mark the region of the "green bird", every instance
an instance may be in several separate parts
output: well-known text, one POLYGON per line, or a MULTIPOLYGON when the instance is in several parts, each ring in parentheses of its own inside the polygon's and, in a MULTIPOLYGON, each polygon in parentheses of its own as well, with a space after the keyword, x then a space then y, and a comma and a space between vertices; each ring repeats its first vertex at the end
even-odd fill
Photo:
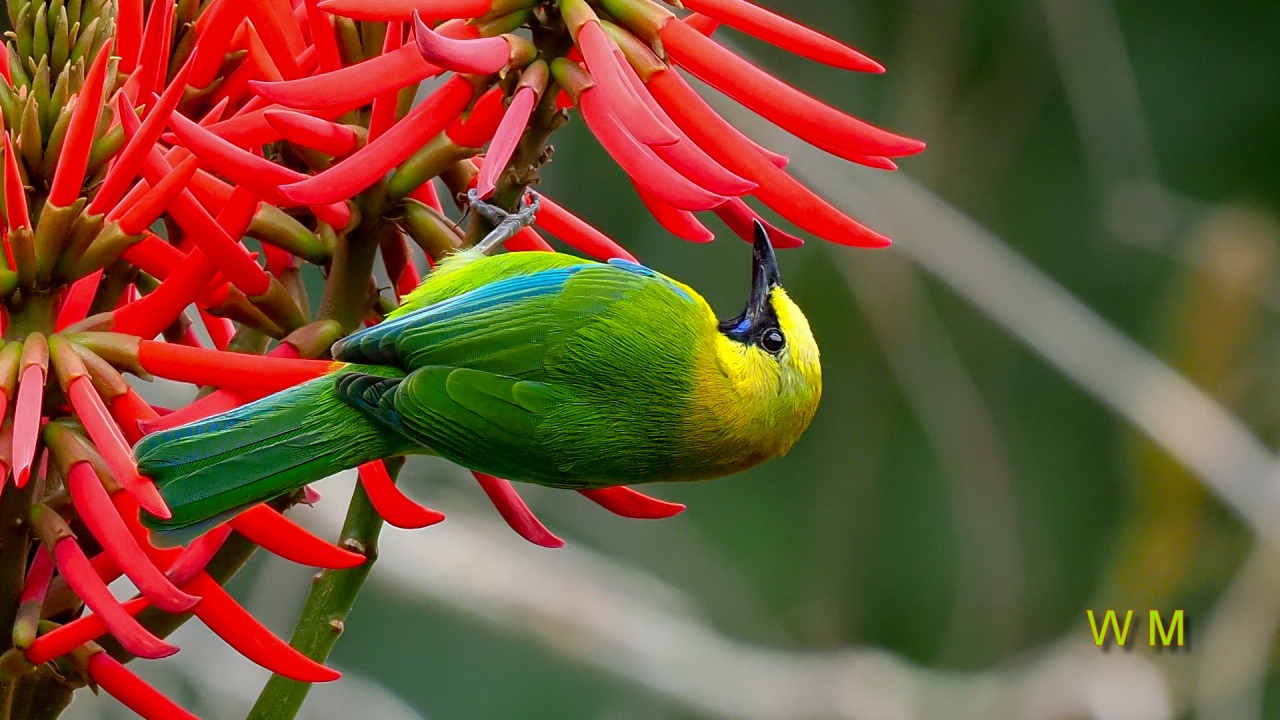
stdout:
POLYGON ((143 438, 134 449, 140 472, 155 482, 173 517, 144 519, 162 540, 182 542, 253 505, 285 494, 338 471, 381 458, 415 453, 438 455, 467 468, 514 480, 572 489, 713 478, 732 474, 788 452, 810 422, 822 393, 819 352, 805 317, 780 285, 775 255, 765 228, 756 225, 750 298, 741 315, 722 322, 694 289, 640 265, 620 259, 602 263, 554 253, 524 252, 487 256, 473 249, 445 259, 385 322, 349 336, 333 345, 334 372, 224 413, 143 438))

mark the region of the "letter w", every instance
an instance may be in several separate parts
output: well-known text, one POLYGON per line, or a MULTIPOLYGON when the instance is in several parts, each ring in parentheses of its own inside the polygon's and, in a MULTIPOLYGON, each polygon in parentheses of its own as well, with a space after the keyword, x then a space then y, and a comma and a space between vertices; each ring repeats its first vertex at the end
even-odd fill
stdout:
POLYGON ((1094 613, 1090 608, 1087 614, 1095 644, 1101 648, 1107 640, 1108 628, 1112 628, 1116 638, 1117 645, 1124 646, 1126 642, 1133 614, 1132 610, 1127 611, 1126 617, 1122 630, 1114 610, 1107 610, 1100 630, 1097 624, 1094 613))

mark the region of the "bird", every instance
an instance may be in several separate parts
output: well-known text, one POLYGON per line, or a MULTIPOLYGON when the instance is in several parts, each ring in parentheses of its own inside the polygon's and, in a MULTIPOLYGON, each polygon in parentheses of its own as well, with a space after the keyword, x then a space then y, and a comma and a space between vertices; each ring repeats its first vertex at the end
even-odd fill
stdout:
POLYGON ((143 437, 133 449, 140 473, 152 479, 172 514, 169 519, 143 514, 154 538, 180 544, 252 506, 286 494, 343 469, 390 456, 435 454, 474 471, 550 487, 584 489, 665 481, 688 481, 724 477, 787 453, 813 419, 821 394, 820 354, 806 317, 780 284, 778 265, 766 227, 757 222, 754 232, 750 294, 743 313, 722 322, 695 289, 640 264, 619 258, 600 262, 552 252, 485 253, 487 248, 460 251, 444 259, 386 320, 334 343, 332 372, 223 413, 143 437))

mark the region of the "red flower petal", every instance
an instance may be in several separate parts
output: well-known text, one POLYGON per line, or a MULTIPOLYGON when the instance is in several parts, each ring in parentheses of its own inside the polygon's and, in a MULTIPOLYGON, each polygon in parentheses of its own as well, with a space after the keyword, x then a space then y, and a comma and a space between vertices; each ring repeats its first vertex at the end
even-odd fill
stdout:
POLYGON ((269 394, 327 374, 341 367, 342 363, 326 360, 292 359, 188 348, 143 339, 139 341, 138 358, 142 367, 152 374, 181 382, 269 394))
POLYGON ((72 467, 65 481, 78 513, 103 548, 142 593, 161 609, 171 613, 185 612, 198 602, 199 598, 182 592, 159 571, 143 551, 112 504, 109 496, 89 462, 79 462, 72 467))
POLYGON ((628 81, 615 54, 613 44, 596 21, 590 21, 582 25, 575 39, 586 61, 588 69, 606 98, 614 115, 631 136, 645 145, 668 145, 678 141, 678 136, 673 127, 668 127, 669 121, 653 113, 628 81))
POLYGON ((486 14, 492 6, 492 0, 431 0, 427 3, 422 0, 321 0, 317 5, 327 12, 357 20, 372 21, 385 21, 408 20, 416 9, 429 18, 474 18, 486 14))
POLYGON ((676 208, 664 202, 642 187, 636 184, 635 188, 640 198, 653 217, 669 232, 678 237, 693 242, 704 243, 714 241, 714 234, 709 230, 690 212, 676 208))
POLYGON ((98 576, 73 538, 68 537, 58 541, 55 546, 54 555, 60 574, 90 609, 102 619, 108 629, 128 652, 139 657, 155 659, 171 655, 179 649, 164 642, 149 632, 127 613, 98 576))
POLYGON ((695 185, 662 161, 652 150, 629 135, 604 103, 596 88, 588 88, 579 98, 578 103, 581 113, 589 128, 606 150, 632 179, 669 204, 684 210, 708 210, 724 202, 725 198, 695 185))
POLYGON ((335 37, 332 23, 329 18, 328 14, 318 8, 318 0, 304 0, 307 22, 312 42, 316 52, 319 69, 326 73, 342 68, 342 62, 335 37))
POLYGON ((668 502, 651 497, 625 486, 607 488, 578 490, 579 493, 613 513, 623 517, 634 519, 664 519, 683 512, 686 508, 685 504, 668 502))
POLYGON ((347 154, 356 146, 357 140, 354 130, 349 126, 335 123, 292 111, 278 110, 267 110, 264 114, 266 121, 286 140, 300 146, 310 148, 331 156, 340 157, 347 154))
POLYGON ((683 3, 685 7, 716 19, 767 42, 804 57, 833 66, 851 70, 876 73, 884 73, 884 66, 857 51, 827 36, 744 0, 689 0, 683 3))
POLYGON ((33 363, 25 367, 20 377, 14 415, 13 436, 13 463, 12 470, 16 486, 20 488, 25 486, 29 479, 34 459, 41 422, 42 403, 45 386, 45 366, 33 363))
POLYGON ((133 204, 123 208, 119 205, 112 213, 120 213, 115 219, 126 235, 138 235, 147 229, 165 212, 177 195, 184 191, 198 167, 198 160, 193 156, 186 159, 167 176, 143 195, 133 204))
POLYGON ((389 475, 382 461, 377 461, 359 466, 359 476, 363 487, 375 510, 388 523, 398 528, 416 529, 436 524, 446 519, 444 514, 418 504, 401 492, 389 475))
POLYGON ((488 198, 495 189, 497 180, 505 170, 524 131, 540 93, 532 87, 524 86, 518 89, 495 131, 491 144, 477 181, 477 192, 481 198, 488 198))
POLYGON ((504 94, 501 87, 495 86, 481 96, 466 117, 457 119, 446 128, 445 133, 448 138, 460 147, 480 149, 493 138, 504 115, 504 94))
MULTIPOLYGON (((287 107, 314 110, 360 107, 383 93, 397 90, 443 73, 443 69, 426 63, 415 46, 405 46, 391 53, 377 56, 344 68, 299 79, 281 82, 250 81, 249 85, 260 97, 287 107)), ((455 32, 463 33, 468 32, 458 28, 455 32)), ((446 32, 447 28, 443 27, 439 31, 446 32)))
POLYGON ((493 37, 470 39, 452 39, 438 33, 425 23, 415 8, 413 15, 415 45, 427 63, 458 73, 486 75, 496 73, 506 66, 511 54, 511 45, 503 37, 493 37))
POLYGON ((260 35, 264 45, 275 65, 286 79, 299 78, 302 74, 297 62, 297 57, 302 54, 306 46, 301 30, 288 0, 254 0, 246 4, 246 11, 251 23, 260 35))
POLYGON ((273 672, 301 682, 329 682, 341 677, 340 673, 312 660, 277 637, 263 626, 206 573, 200 573, 183 588, 204 598, 193 610, 197 617, 216 634, 249 660, 273 672))
MULTIPOLYGON (((79 197, 102 106, 107 62, 111 55, 111 42, 109 38, 91 65, 80 91, 68 125, 63 148, 56 164, 47 202, 56 207, 68 207, 79 197)), ((0 54, 8 57, 6 52, 0 54)))
POLYGON ((479 472, 472 472, 474 476, 499 513, 511 528, 531 543, 548 548, 557 548, 564 546, 564 541, 549 531, 536 517, 520 497, 509 481, 479 472))
POLYGON ((754 222, 761 222, 769 232, 770 239, 775 248, 793 248, 803 245, 804 241, 767 221, 741 199, 733 198, 727 203, 713 210, 719 218, 737 235, 746 242, 754 243, 754 222))
POLYGON ((548 243, 530 227, 524 227, 503 245, 508 251, 525 252, 529 251, 554 252, 554 248, 548 243))
POLYGON ((196 716, 185 710, 134 674, 103 651, 92 654, 88 662, 88 674, 95 683, 145 720, 200 720, 196 716))
POLYGON ((142 43, 144 20, 144 7, 143 0, 120 0, 116 15, 116 43, 117 53, 121 58, 118 69, 122 73, 131 74, 137 66, 142 43))
POLYGON ((174 8, 173 3, 152 3, 144 28, 137 69, 133 72, 126 87, 131 84, 136 90, 129 96, 135 100, 150 98, 151 93, 159 90, 167 76, 170 40, 172 31, 174 8))
POLYGON ((193 51, 190 63, 192 68, 187 79, 191 86, 197 88, 207 88, 215 78, 224 61, 237 28, 246 17, 247 3, 242 0, 215 0, 202 11, 196 22, 196 29, 199 34, 199 39, 193 51))
POLYGON ((7 227, 10 232, 20 227, 31 228, 26 196, 20 171, 17 164, 17 157, 10 135, 5 132, 3 184, 7 227))
POLYGON ((233 529, 224 523, 208 531, 189 543, 166 570, 169 580, 180 586, 185 586, 202 573, 229 537, 233 529))
POLYGON ((438 134, 464 110, 473 96, 474 88, 465 77, 454 76, 409 113, 385 134, 321 173, 280 188, 280 193, 295 203, 314 205, 344 201, 370 186, 438 134))
MULTIPOLYGON (((83 645, 102 636, 107 632, 107 628, 101 616, 95 614, 83 616, 39 636, 25 652, 25 658, 32 664, 40 664, 62 656, 83 645)), ((150 601, 144 597, 138 597, 122 603, 122 607, 129 616, 135 616, 150 606, 150 601)))
POLYGON ((86 317, 99 286, 103 271, 99 270, 74 282, 70 287, 61 307, 55 325, 56 330, 60 332, 70 325, 80 321, 86 317))
POLYGON ((244 511, 230 520, 229 524, 239 533, 254 543, 279 556, 299 564, 325 568, 343 569, 359 566, 365 562, 365 556, 334 545, 312 534, 279 512, 264 504, 259 504, 244 511))
POLYGON ((658 100, 685 132, 718 161, 741 176, 751 179, 760 185, 754 195, 797 226, 833 242, 866 247, 882 247, 890 244, 889 239, 856 222, 832 206, 742 142, 733 130, 733 126, 722 118, 672 69, 656 73, 650 78, 649 85, 658 100))
POLYGON ((140 476, 129 445, 105 406, 88 376, 82 374, 71 382, 67 391, 73 407, 117 482, 148 512, 163 519, 171 518, 171 513, 153 484, 140 476))
POLYGON ((600 260, 620 258, 636 262, 636 258, 606 235, 542 194, 539 213, 536 218, 537 226, 569 245, 600 260))
POLYGON ((799 91, 756 67, 683 23, 667 22, 662 29, 660 35, 672 58, 695 75, 771 121, 805 139, 824 138, 855 153, 895 157, 917 153, 924 149, 924 143, 897 135, 854 118, 799 91))

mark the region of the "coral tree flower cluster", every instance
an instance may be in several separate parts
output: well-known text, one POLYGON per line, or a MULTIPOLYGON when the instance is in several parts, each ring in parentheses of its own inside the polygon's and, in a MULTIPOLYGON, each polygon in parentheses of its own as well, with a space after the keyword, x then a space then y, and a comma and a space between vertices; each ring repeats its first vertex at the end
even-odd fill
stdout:
MULTIPOLYGON (((698 213, 712 213, 748 242, 762 205, 807 233, 850 246, 882 246, 889 241, 845 215, 786 173, 787 159, 757 144, 718 115, 684 78, 687 73, 821 149, 869 167, 893 169, 893 158, 921 151, 922 143, 867 124, 793 88, 734 54, 709 36, 721 23, 821 63, 875 74, 882 66, 836 41, 743 0, 684 0, 684 17, 650 0, 226 0, 35 0, 8 3, 13 31, 0 58, 0 117, 3 121, 3 252, 0 256, 0 454, 4 524, 0 607, 12 621, 11 649, 0 659, 0 680, 11 683, 53 675, 62 685, 93 684, 147 718, 192 717, 125 668, 131 658, 161 658, 179 650, 163 638, 180 620, 193 616, 253 663, 308 684, 339 677, 262 626, 221 587, 253 546, 320 568, 352 568, 367 561, 362 547, 340 546, 310 534, 281 513, 292 502, 317 500, 314 493, 254 507, 182 548, 155 548, 138 520, 140 509, 164 518, 169 512, 150 479, 140 476, 130 448, 143 434, 221 412, 330 371, 329 345, 362 324, 378 322, 396 302, 379 294, 373 268, 380 258, 395 299, 419 283, 418 249, 431 262, 484 234, 477 218, 465 232, 446 216, 438 192, 457 198, 471 189, 511 208, 549 157, 544 141, 566 118, 580 116, 664 228, 696 243, 713 239, 698 213), (182 408, 153 407, 124 376, 188 383, 202 392, 182 408), (316 312, 300 278, 307 264, 321 268, 326 284, 316 312), (107 586, 125 576, 138 595, 122 602, 107 586)), ((633 259, 627 250, 551 199, 542 196, 535 224, 507 242, 508 251, 551 250, 547 235, 590 257, 633 259)), ((385 462, 360 467, 358 489, 387 524, 424 528, 445 518, 401 493, 385 462)), ((478 484, 513 530, 540 546, 561 545, 505 480, 477 473, 478 484)), ((661 518, 684 509, 626 487, 581 492, 609 511, 631 518, 661 518)), ((801 241, 770 224, 780 247, 801 241)))

